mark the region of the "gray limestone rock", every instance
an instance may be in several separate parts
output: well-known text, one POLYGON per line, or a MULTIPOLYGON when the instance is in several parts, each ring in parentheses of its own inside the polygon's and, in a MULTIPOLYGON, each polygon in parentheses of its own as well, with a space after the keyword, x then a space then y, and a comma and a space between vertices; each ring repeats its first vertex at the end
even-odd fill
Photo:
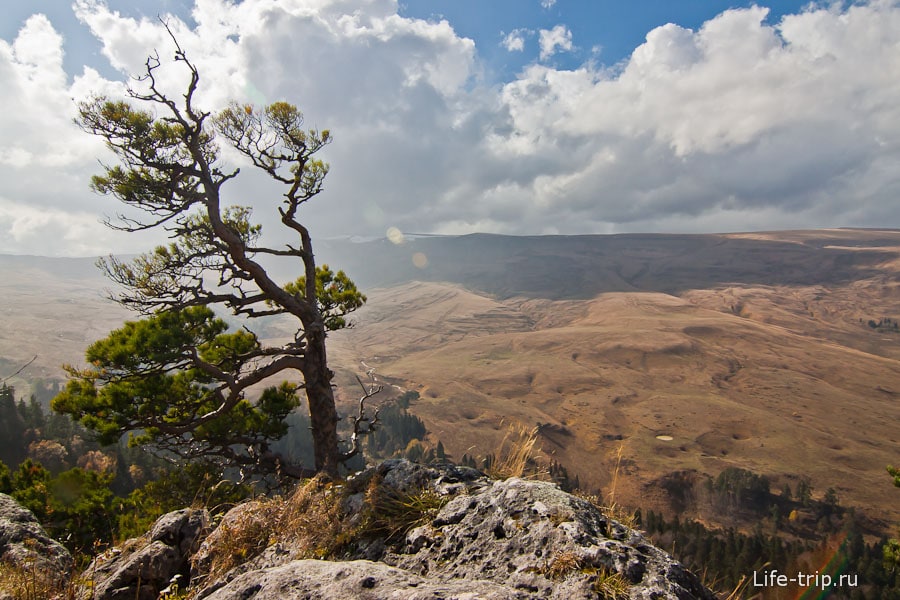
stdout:
POLYGON ((434 599, 455 600, 516 600, 534 597, 482 579, 443 581, 430 579, 381 563, 362 560, 337 562, 314 560, 295 560, 280 566, 250 572, 238 577, 206 598, 208 600, 281 600, 300 599, 309 600, 430 600, 434 599))
POLYGON ((187 583, 190 555, 195 552, 201 538, 208 526, 208 513, 204 510, 184 509, 165 514, 157 520, 149 532, 140 538, 129 540, 122 545, 99 556, 87 567, 79 579, 78 600, 156 600, 161 590, 169 587, 175 577, 181 577, 182 590, 187 583))
POLYGON ((501 583, 513 589, 526 590, 536 598, 592 598, 601 582, 616 574, 620 586, 627 586, 631 598, 716 598, 698 579, 670 556, 655 547, 638 532, 606 517, 590 503, 562 491, 551 483, 514 479, 496 482, 480 492, 459 495, 446 504, 432 521, 407 533, 405 546, 384 557, 384 562, 418 573, 440 578, 479 578, 501 583))
POLYGON ((36 568, 62 582, 69 577, 74 565, 74 559, 64 546, 48 536, 35 517, 33 513, 20 505, 10 496, 0 493, 0 560, 22 567, 36 568))
MULTIPOLYGON (((643 535, 603 515, 595 506, 548 483, 518 479, 494 482, 473 469, 451 465, 425 466, 402 460, 390 460, 347 481, 342 510, 349 528, 364 522, 366 490, 374 483, 394 491, 399 497, 425 490, 448 499, 438 512, 395 539, 365 537, 365 528, 358 529, 363 536, 344 550, 346 560, 340 562, 297 560, 288 544, 278 544, 214 582, 208 581, 197 597, 217 600, 319 598, 496 598, 576 600, 601 597, 666 598, 714 600, 715 595, 703 586, 699 579, 664 552, 653 546, 643 535)), ((249 507, 224 520, 245 515, 249 507)))

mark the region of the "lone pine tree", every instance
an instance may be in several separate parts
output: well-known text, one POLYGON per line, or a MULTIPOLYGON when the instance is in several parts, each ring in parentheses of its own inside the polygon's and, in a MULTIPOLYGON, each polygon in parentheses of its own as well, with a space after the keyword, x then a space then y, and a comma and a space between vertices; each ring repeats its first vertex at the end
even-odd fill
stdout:
MULTIPOLYGON (((298 390, 306 392, 315 456, 314 470, 336 475, 339 465, 357 452, 357 443, 342 453, 337 431, 338 419, 326 351, 326 331, 347 326, 346 316, 366 301, 346 274, 316 264, 310 232, 298 217, 299 208, 321 192, 329 166, 315 155, 332 140, 329 130, 303 129, 303 114, 293 105, 279 101, 263 108, 234 104, 216 115, 200 110, 194 101, 201 75, 174 38, 176 62, 186 68, 189 81, 181 98, 162 93, 157 74, 161 64, 158 54, 147 59, 145 72, 129 92, 130 101, 114 101, 102 96, 80 104, 77 122, 85 132, 102 137, 120 161, 92 179, 93 189, 118 199, 143 217, 123 216, 109 227, 131 232, 163 227, 173 241, 127 263, 111 257, 98 263, 123 290, 115 300, 145 316, 92 345, 87 351, 88 369, 69 368, 70 382, 53 401, 53 409, 71 415, 109 441, 130 432, 134 441, 188 458, 214 458, 225 464, 263 472, 280 471, 299 476, 311 470, 294 467, 270 451, 268 443, 286 433, 285 417, 299 404, 298 390), (281 223, 296 241, 281 246, 263 245, 260 225, 252 223, 250 207, 223 206, 221 188, 240 173, 223 165, 219 158, 218 140, 224 140, 285 189, 277 207, 281 223), (290 315, 298 326, 291 342, 277 347, 267 346, 248 328, 229 333, 226 324, 212 312, 217 306, 249 320, 270 315, 290 315), (301 276, 288 284, 276 283, 258 258, 295 260, 301 276), (255 404, 246 398, 249 387, 292 372, 302 374, 302 384, 283 383, 266 389, 255 404)), ((354 423, 354 434, 369 421, 361 410, 354 423)))

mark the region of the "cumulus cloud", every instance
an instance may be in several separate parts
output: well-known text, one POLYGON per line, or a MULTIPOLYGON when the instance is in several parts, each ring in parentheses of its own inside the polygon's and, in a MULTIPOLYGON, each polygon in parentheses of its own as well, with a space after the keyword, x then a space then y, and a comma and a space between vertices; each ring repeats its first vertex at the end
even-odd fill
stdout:
POLYGON ((83 100, 91 90, 97 93, 122 88, 102 80, 95 71, 87 69, 70 82, 63 68, 63 39, 44 15, 34 15, 28 19, 11 44, 0 39, 0 85, 4 91, 0 113, 0 130, 3 136, 0 157, 0 251, 12 253, 52 254, 60 252, 80 251, 91 245, 89 240, 100 240, 105 232, 98 221, 102 215, 96 196, 89 191, 85 174, 96 167, 98 158, 106 156, 103 144, 84 135, 73 123, 76 112, 75 100, 83 100), (90 214, 94 216, 86 222, 83 217, 90 214))
MULTIPOLYGON (((381 231, 407 213, 405 204, 413 194, 422 201, 432 201, 434 185, 446 187, 456 177, 468 143, 462 131, 474 131, 462 106, 471 102, 465 89, 474 73, 474 43, 457 35, 446 21, 430 22, 399 17, 392 1, 367 1, 358 7, 346 2, 297 2, 274 4, 266 0, 248 0, 237 5, 223 0, 200 0, 193 9, 194 28, 171 16, 166 21, 202 75, 197 101, 207 110, 221 109, 229 99, 262 103, 287 98, 304 109, 309 127, 330 127, 338 141, 326 153, 333 172, 327 184, 329 196, 343 198, 343 202, 325 200, 309 217, 321 235, 381 231)), ((126 77, 142 72, 148 53, 157 51, 164 64, 157 72, 159 86, 174 98, 183 93, 187 72, 170 61, 174 45, 158 19, 132 19, 109 9, 103 1, 78 0, 74 12, 102 44, 102 53, 126 77)), ((241 179, 228 189, 230 201, 255 205, 255 214, 273 231, 278 230, 276 206, 281 192, 247 166, 241 179)), ((97 198, 88 191, 89 175, 97 170, 96 157, 105 155, 102 145, 82 154, 81 179, 70 186, 77 194, 89 198, 96 218, 118 211, 114 200, 97 198)), ((65 130, 74 132, 62 149, 96 142, 69 124, 74 114, 70 90, 59 84, 40 90, 64 108, 65 130)), ((33 251, 22 234, 6 243, 6 251, 33 251)), ((32 200, 24 189, 0 190, 2 196, 26 203, 32 200)), ((5 152, 0 159, 17 165, 28 161, 22 154, 5 152)), ((34 185, 35 193, 60 204, 60 196, 47 192, 47 186, 34 185)), ((50 142, 52 134, 34 132, 29 139, 50 142)), ((42 118, 22 101, 29 120, 42 118)), ((100 91, 113 84, 96 82, 100 91)), ((20 38, 32 35, 23 29, 20 38)))
POLYGON ((541 0, 541 6, 545 9, 549 9, 553 7, 556 3, 556 0, 541 0))
MULTIPOLYGON (((200 102, 213 111, 230 99, 262 103, 286 98, 303 108, 309 126, 330 128, 336 137, 324 156, 333 165, 324 194, 309 205, 305 216, 316 235, 383 235, 391 226, 407 232, 592 233, 631 231, 711 231, 831 226, 899 226, 900 177, 900 4, 887 0, 830 9, 813 8, 771 24, 765 8, 728 10, 693 30, 672 24, 654 29, 625 62, 611 70, 591 63, 570 71, 533 63, 505 83, 491 87, 480 84, 477 48, 445 21, 425 21, 401 17, 393 0, 293 0, 289 2, 196 0, 191 27, 171 16, 169 25, 202 73, 200 102)), ((34 16, 10 43, 0 41, 0 83, 4 90, 0 120, 0 252, 67 253, 134 251, 134 237, 107 232, 94 220, 118 210, 113 201, 90 194, 87 184, 105 150, 73 125, 74 99, 96 92, 121 95, 123 82, 106 81, 90 68, 72 78, 61 69, 65 43, 46 18, 34 16)), ((124 18, 97 0, 77 0, 76 14, 102 43, 104 56, 124 74, 139 72, 154 47, 166 64, 160 71, 161 84, 177 95, 184 85, 184 72, 168 61, 172 43, 159 21, 124 18)), ((275 210, 281 191, 247 166, 226 191, 231 201, 252 205, 265 228, 277 231, 275 210)), ((571 32, 562 25, 540 32, 541 61, 572 48, 571 32)), ((515 52, 514 32, 506 37, 515 52)))
POLYGON ((586 67, 569 73, 534 65, 501 92, 514 124, 509 134, 493 139, 497 151, 522 156, 567 153, 571 161, 554 169, 549 167, 521 190, 522 196, 557 207, 555 218, 599 230, 609 223, 619 230, 682 228, 742 228, 758 222, 762 227, 878 224, 874 217, 862 217, 864 211, 895 224, 900 215, 888 198, 897 191, 897 178, 884 176, 886 164, 900 165, 900 82, 900 58, 891 49, 900 38, 900 11, 894 2, 851 7, 847 11, 815 10, 787 17, 776 27, 765 24, 766 8, 727 11, 693 31, 670 25, 653 30, 618 74, 586 67), (767 218, 745 220, 746 214, 759 211, 767 218))
POLYGON ((529 30, 520 28, 514 30, 505 36, 501 42, 501 45, 511 52, 516 51, 520 52, 524 50, 525 40, 525 36, 531 33, 529 30))
MULTIPOLYGON (((109 253, 118 240, 116 234, 99 223, 97 213, 80 210, 74 210, 70 207, 58 208, 24 204, 20 201, 15 202, 5 197, 0 197, 0 236, 4 241, 5 246, 2 250, 7 253, 42 255, 59 254, 60 247, 65 249, 63 255, 78 256, 97 256, 109 253)), ((149 249, 151 240, 148 236, 139 236, 144 245, 133 248, 149 249)))
POLYGON ((540 60, 544 61, 560 51, 571 51, 573 48, 571 31, 565 26, 560 24, 549 30, 539 30, 540 60))

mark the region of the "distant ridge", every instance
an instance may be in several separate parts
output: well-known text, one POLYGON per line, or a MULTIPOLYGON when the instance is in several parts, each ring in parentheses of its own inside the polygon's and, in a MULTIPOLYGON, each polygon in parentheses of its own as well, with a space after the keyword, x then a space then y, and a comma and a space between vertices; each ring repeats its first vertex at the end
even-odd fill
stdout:
MULTIPOLYGON (((553 299, 585 299, 607 292, 646 291, 672 293, 734 283, 768 285, 811 285, 823 282, 840 283, 878 274, 886 262, 896 259, 900 243, 900 229, 842 228, 834 229, 747 232, 716 234, 671 234, 645 233, 517 236, 488 233, 453 235, 407 232, 399 244, 384 238, 362 241, 345 238, 316 240, 319 261, 344 270, 363 288, 387 287, 413 281, 450 282, 500 298, 523 296, 553 299)), ((68 278, 103 278, 95 264, 97 257, 63 258, 0 254, 0 270, 30 268, 68 278)), ((286 282, 298 276, 290 262, 272 262, 271 275, 286 282)))
POLYGON ((385 287, 415 280, 456 283, 503 299, 520 295, 553 299, 585 299, 608 291, 649 291, 669 293, 732 283, 771 285, 812 285, 823 281, 844 282, 879 273, 884 262, 896 259, 900 241, 900 230, 841 229, 720 234, 623 234, 524 236, 479 233, 460 236, 438 236, 409 239, 398 245, 384 239, 356 244, 321 243, 318 252, 332 265, 343 269, 363 287, 385 287))

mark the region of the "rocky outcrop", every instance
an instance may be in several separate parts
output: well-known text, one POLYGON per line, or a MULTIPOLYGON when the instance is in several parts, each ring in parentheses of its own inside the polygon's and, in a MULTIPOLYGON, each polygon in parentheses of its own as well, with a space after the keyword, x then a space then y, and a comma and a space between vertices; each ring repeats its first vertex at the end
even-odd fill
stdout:
POLYGON ((563 492, 551 483, 515 479, 492 481, 473 469, 448 465, 433 467, 401 461, 389 461, 350 480, 341 494, 346 524, 343 534, 355 536, 338 549, 342 562, 300 560, 285 540, 270 546, 258 556, 205 586, 197 597, 219 600, 313 598, 494 598, 498 599, 663 598, 716 598, 698 579, 670 556, 652 545, 642 534, 605 516, 593 504, 563 492))
POLYGON ((202 536, 207 530, 209 520, 206 510, 183 509, 164 515, 157 520, 150 531, 140 538, 133 539, 97 557, 84 571, 78 581, 77 597, 81 600, 156 600, 162 591, 180 579, 182 590, 187 584, 190 567, 189 562, 191 555, 196 551, 202 536))
MULTIPOLYGON (((155 600, 177 580, 181 591, 189 585, 196 600, 382 599, 412 600, 437 598, 513 600, 613 598, 652 599, 670 598, 712 600, 716 597, 698 578, 640 534, 608 517, 589 502, 566 493, 551 483, 518 479, 493 481, 474 469, 449 465, 427 466, 392 459, 343 483, 313 479, 290 500, 262 499, 239 505, 221 519, 218 528, 208 535, 209 515, 203 510, 183 509, 160 517, 149 532, 99 556, 74 581, 78 600, 155 600)), ((43 532, 33 515, 7 496, 0 494, 0 550, 4 561, 20 565, 38 565, 64 581, 71 571, 73 560, 67 551, 43 532)))
POLYGON ((38 571, 45 577, 63 582, 69 577, 74 565, 74 559, 66 548, 48 535, 39 523, 32 512, 22 507, 10 496, 0 493, 0 561, 22 568, 38 571))
POLYGON ((208 600, 229 600, 242 599, 265 600, 316 599, 379 600, 383 599, 412 600, 457 599, 511 600, 528 597, 497 583, 483 580, 456 580, 446 581, 420 576, 408 571, 377 562, 362 560, 336 562, 317 560, 294 560, 283 565, 245 573, 209 596, 203 596, 208 600))
POLYGON ((433 522, 413 530, 408 534, 406 547, 386 559, 392 564, 416 572, 444 578, 465 578, 473 574, 505 585, 512 589, 528 591, 534 598, 591 598, 595 587, 614 577, 622 588, 629 587, 631 597, 711 598, 698 580, 671 557, 654 546, 639 533, 604 516, 590 503, 565 493, 550 483, 511 479, 492 484, 478 493, 456 497, 442 509, 433 522))

